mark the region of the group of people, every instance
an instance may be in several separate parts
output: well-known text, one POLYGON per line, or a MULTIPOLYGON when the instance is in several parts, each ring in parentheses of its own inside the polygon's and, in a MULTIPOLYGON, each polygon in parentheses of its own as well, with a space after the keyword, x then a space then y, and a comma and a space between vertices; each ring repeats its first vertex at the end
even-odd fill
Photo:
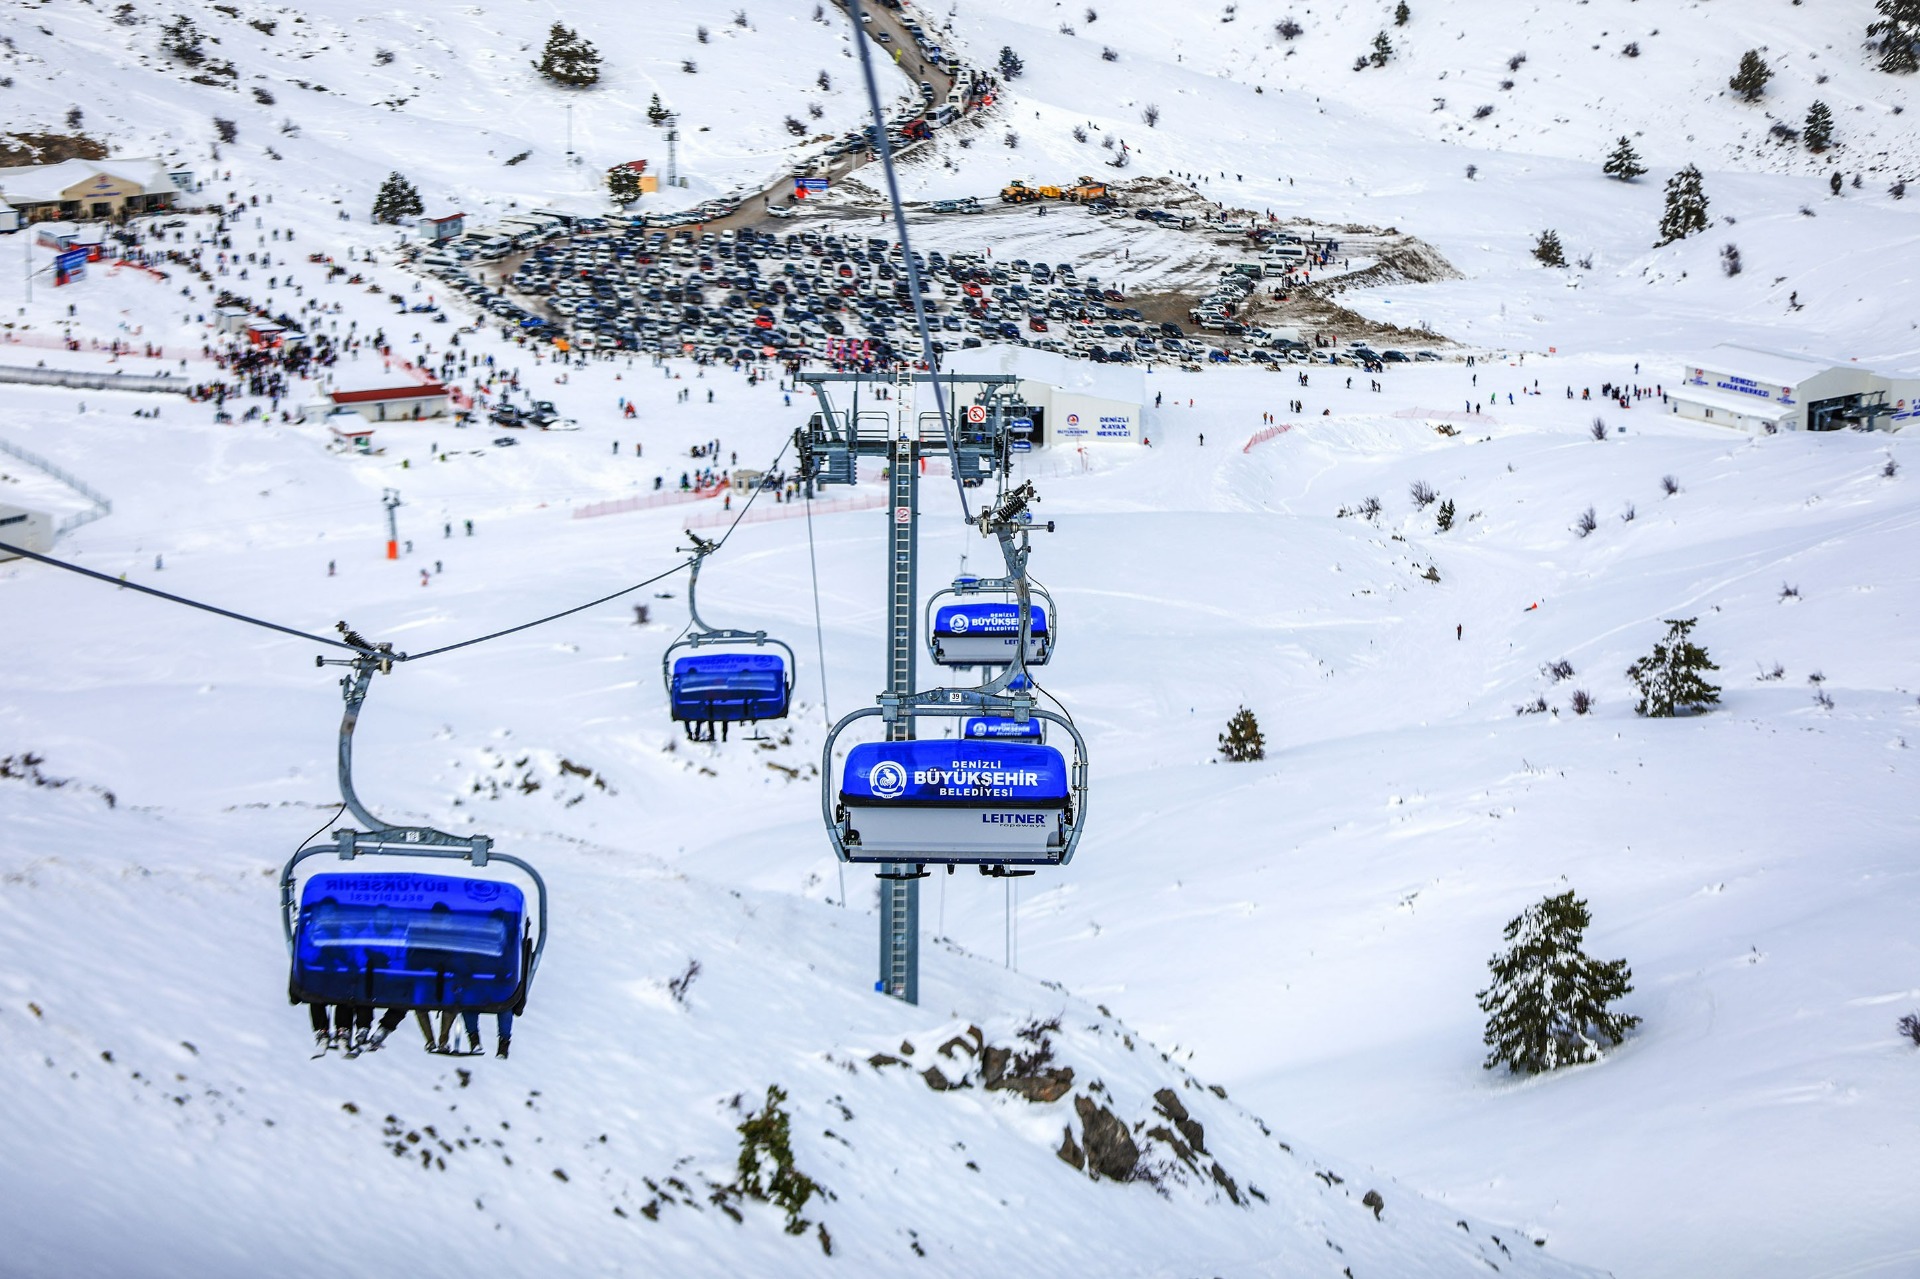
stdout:
MULTIPOLYGON (((309 1014, 320 1056, 337 1049, 352 1057, 364 1052, 379 1050, 411 1010, 424 1038, 426 1052, 453 1055, 481 1055, 480 1014, 472 1010, 390 1007, 381 1013, 376 1024, 373 1007, 339 1004, 331 1007, 331 1027, 328 1004, 309 1004, 309 1014), (460 1020, 467 1040, 465 1049, 451 1043, 456 1017, 460 1020), (439 1015, 437 1033, 431 1014, 436 1011, 439 1015)), ((511 1010, 496 1013, 496 1058, 509 1057, 514 1014, 511 1010)))

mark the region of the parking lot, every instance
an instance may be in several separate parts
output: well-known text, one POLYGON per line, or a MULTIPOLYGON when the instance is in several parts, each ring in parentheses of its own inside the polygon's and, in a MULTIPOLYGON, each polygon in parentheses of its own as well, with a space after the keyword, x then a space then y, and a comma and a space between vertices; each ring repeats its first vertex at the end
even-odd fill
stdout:
MULTIPOLYGON (((1380 270, 1378 258, 1335 256, 1343 242, 1279 234, 1264 248, 1178 207, 1119 207, 1100 216, 1057 203, 1045 212, 992 203, 979 215, 914 214, 914 250, 936 351, 1009 342, 1099 362, 1296 364, 1336 358, 1356 340, 1374 339, 1381 357, 1354 361, 1378 364, 1437 341, 1431 335, 1370 333, 1364 326, 1348 327, 1338 344, 1284 321, 1288 307, 1311 303, 1317 315, 1334 311, 1304 280, 1315 271, 1319 285, 1380 270)), ((850 194, 794 218, 738 229, 632 227, 584 218, 488 271, 475 261, 439 255, 428 269, 497 320, 539 340, 563 336, 578 350, 632 351, 717 360, 771 360, 792 366, 879 367, 920 354, 905 263, 887 220, 850 194)))

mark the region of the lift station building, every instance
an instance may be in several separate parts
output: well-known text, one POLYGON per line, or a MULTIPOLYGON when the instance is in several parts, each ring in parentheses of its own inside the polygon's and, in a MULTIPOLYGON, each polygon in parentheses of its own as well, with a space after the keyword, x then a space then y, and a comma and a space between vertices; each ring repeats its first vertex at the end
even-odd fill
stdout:
POLYGON ((1880 373, 1854 362, 1783 353, 1724 343, 1684 368, 1680 384, 1667 393, 1673 411, 1681 416, 1752 432, 1772 433, 1783 430, 1826 431, 1858 426, 1900 430, 1920 419, 1920 373, 1880 373))

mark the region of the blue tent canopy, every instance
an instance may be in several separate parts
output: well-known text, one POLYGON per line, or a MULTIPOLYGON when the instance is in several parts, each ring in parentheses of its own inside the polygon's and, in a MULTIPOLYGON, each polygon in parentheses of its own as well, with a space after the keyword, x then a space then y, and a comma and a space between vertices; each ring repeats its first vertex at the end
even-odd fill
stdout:
POLYGON ((511 1011, 521 997, 525 972, 525 899, 518 886, 500 881, 413 873, 337 872, 315 875, 304 885, 294 938, 291 992, 300 1001, 386 1007, 457 1008, 478 1011, 511 1011))
POLYGON ((674 660, 670 681, 671 714, 676 721, 700 723, 757 721, 783 718, 788 713, 789 689, 786 660, 778 654, 727 652, 688 655, 674 660))

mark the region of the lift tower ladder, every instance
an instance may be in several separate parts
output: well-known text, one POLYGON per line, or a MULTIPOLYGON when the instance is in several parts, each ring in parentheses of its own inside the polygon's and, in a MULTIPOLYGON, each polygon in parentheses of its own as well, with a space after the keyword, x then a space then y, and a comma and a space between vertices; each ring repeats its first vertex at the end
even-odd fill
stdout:
MULTIPOLYGON (((915 692, 917 600, 916 578, 919 451, 912 420, 913 392, 910 372, 904 370, 895 387, 896 416, 888 479, 890 520, 888 541, 888 693, 906 697, 915 692)), ((881 873, 880 984, 881 992, 910 1004, 918 1004, 919 881, 910 865, 888 864, 881 873)), ((886 725, 887 740, 901 741, 913 739, 912 718, 903 716, 886 725)))

